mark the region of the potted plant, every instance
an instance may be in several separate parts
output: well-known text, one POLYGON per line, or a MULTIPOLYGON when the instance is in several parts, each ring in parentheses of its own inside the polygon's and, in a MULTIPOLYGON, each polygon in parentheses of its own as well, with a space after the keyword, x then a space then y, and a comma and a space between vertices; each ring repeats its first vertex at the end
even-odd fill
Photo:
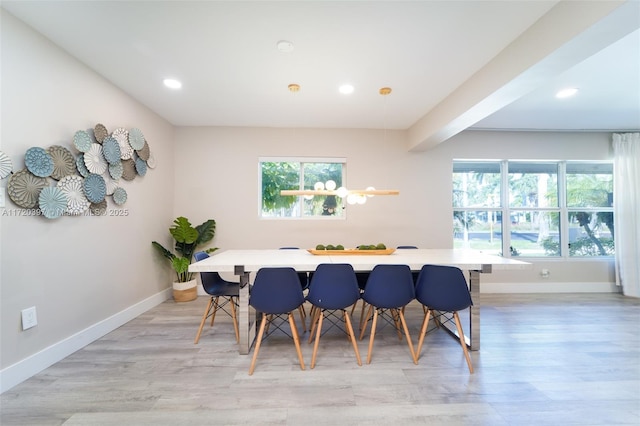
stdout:
MULTIPOLYGON (((212 240, 214 236, 216 223, 214 219, 209 219, 200 225, 193 227, 187 218, 181 216, 175 219, 172 226, 168 229, 170 233, 175 240, 175 254, 161 245, 157 241, 152 241, 152 245, 166 258, 170 261, 173 268, 176 273, 177 280, 173 285, 173 295, 176 302, 185 302, 197 299, 197 281, 194 277, 194 273, 187 271, 194 253, 198 247, 212 240)), ((210 248, 203 251, 210 253, 218 249, 216 248, 210 248)))

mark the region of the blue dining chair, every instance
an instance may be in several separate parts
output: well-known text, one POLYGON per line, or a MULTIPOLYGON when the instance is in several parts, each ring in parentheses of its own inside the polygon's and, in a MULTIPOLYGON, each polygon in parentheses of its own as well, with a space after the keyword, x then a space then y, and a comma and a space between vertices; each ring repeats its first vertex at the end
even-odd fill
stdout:
POLYGON ((306 299, 313 305, 311 316, 311 329, 309 342, 312 338, 315 330, 315 339, 311 365, 314 369, 320 338, 322 334, 323 319, 328 319, 334 327, 339 325, 338 320, 344 322, 347 334, 353 346, 358 365, 362 364, 348 308, 355 304, 361 295, 353 267, 349 264, 321 264, 315 269, 306 299), (340 310, 341 316, 335 314, 340 310))
POLYGON ((404 315, 404 307, 415 298, 413 278, 409 266, 405 265, 375 265, 369 276, 362 298, 369 306, 367 317, 364 326, 361 331, 360 339, 362 339, 370 318, 372 322, 366 363, 371 364, 372 353, 376 331, 378 317, 387 319, 385 315, 389 314, 401 340, 402 336, 399 329, 401 325, 405 335, 412 359, 416 365, 417 360, 404 315))
MULTIPOLYGON (((266 267, 258 270, 250 294, 249 303, 257 312, 262 313, 262 318, 248 375, 253 375, 257 358, 263 338, 267 324, 277 325, 272 321, 281 316, 287 316, 295 346, 301 369, 305 369, 303 358, 300 346, 299 337, 293 314, 295 310, 299 308, 305 300, 296 271, 290 267, 266 267)), ((276 327, 283 331, 281 327, 276 327)))
MULTIPOLYGON (((304 291, 308 290, 309 285, 310 281, 310 276, 312 276, 312 273, 308 274, 307 272, 297 272, 302 290, 304 291)), ((306 322, 306 318, 307 314, 305 309, 304 304, 300 306, 299 311, 303 327, 303 331, 307 332, 306 322)), ((298 250, 301 248, 290 246, 286 246, 284 247, 280 247, 280 250, 298 250)))
MULTIPOLYGON (((211 327, 213 327, 216 314, 220 309, 229 315, 232 319, 236 337, 236 341, 239 342, 239 337, 238 320, 236 311, 239 292, 239 283, 225 280, 216 272, 201 272, 200 275, 202 284, 204 291, 211 297, 202 317, 198 331, 195 339, 194 344, 198 344, 205 323, 207 318, 211 317, 211 327), (225 309, 226 305, 230 306, 230 312, 225 309), (222 303, 219 302, 222 297, 222 303)), ((195 261, 200 261, 210 257, 206 252, 200 251, 194 254, 195 261)))
POLYGON ((435 311, 452 313, 457 329, 460 342, 470 373, 473 373, 472 363, 468 352, 462 327, 459 318, 458 311, 469 308, 473 303, 463 272, 457 267, 437 265, 424 265, 420 272, 416 289, 416 298, 426 309, 424 318, 420 333, 418 345, 416 352, 416 360, 419 359, 430 316, 435 315, 435 311))

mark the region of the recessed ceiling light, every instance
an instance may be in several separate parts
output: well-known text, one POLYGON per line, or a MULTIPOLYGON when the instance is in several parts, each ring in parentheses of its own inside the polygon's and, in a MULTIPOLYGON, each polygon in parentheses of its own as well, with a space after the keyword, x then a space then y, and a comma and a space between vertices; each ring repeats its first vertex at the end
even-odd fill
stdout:
POLYGON ((167 78, 163 80, 163 84, 167 87, 173 89, 179 89, 182 87, 182 83, 175 79, 167 78))
POLYGON ((354 87, 353 86, 349 84, 346 84, 339 87, 339 92, 343 94, 349 94, 353 93, 354 89, 354 87))
POLYGON ((289 53, 293 51, 294 49, 293 43, 289 41, 285 40, 281 40, 277 42, 277 47, 279 51, 285 53, 289 53))
POLYGON ((573 96, 578 92, 578 88, 567 88, 561 90, 557 92, 555 96, 560 99, 565 98, 567 98, 573 96))

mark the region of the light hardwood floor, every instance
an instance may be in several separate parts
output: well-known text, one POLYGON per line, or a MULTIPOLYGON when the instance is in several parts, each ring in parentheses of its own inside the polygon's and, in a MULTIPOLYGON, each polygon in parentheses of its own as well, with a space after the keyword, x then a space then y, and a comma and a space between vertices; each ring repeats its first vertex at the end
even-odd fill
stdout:
MULTIPOLYGON (((169 300, 1 395, 1 425, 12 425, 333 425, 472 425, 640 425, 640 300, 612 294, 558 294, 554 295, 482 295, 482 348, 471 355, 476 373, 470 375, 458 343, 441 329, 428 333, 418 366, 413 364, 405 341, 399 341, 391 325, 378 329, 372 363, 358 368, 349 340, 334 329, 321 339, 316 368, 309 370, 312 348, 302 334, 306 371, 300 370, 292 341, 276 334, 263 342, 254 376, 247 375, 251 357, 238 355, 230 318, 221 315, 212 329, 206 326, 199 344, 192 344, 207 300, 178 304, 169 300)), ((415 345, 422 318, 421 306, 414 302, 405 311, 415 345)), ((369 333, 358 346, 365 361, 369 333)))

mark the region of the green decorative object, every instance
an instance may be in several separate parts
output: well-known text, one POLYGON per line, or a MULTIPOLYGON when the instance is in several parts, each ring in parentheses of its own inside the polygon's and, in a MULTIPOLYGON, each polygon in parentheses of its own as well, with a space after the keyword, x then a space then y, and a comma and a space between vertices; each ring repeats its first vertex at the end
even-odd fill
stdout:
MULTIPOLYGON (((169 231, 175 241, 175 254, 170 251, 154 240, 152 244, 162 255, 170 261, 173 268, 177 275, 177 282, 189 282, 193 277, 193 273, 188 272, 188 268, 191 262, 194 253, 198 247, 212 240, 215 234, 216 221, 211 218, 200 225, 193 227, 187 218, 183 217, 178 217, 174 221, 169 231)), ((203 251, 210 253, 218 249, 216 248, 210 248, 203 251)))

